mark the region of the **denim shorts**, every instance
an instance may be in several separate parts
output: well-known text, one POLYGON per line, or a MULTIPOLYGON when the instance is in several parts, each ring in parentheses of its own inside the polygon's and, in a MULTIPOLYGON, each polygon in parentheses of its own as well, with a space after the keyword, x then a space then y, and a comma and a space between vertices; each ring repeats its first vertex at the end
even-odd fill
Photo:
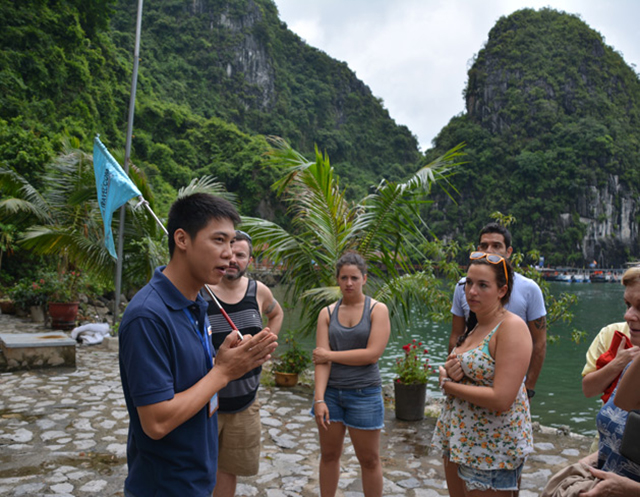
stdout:
POLYGON ((461 465, 458 466, 458 475, 465 483, 467 490, 471 491, 475 490, 518 491, 518 485, 524 463, 517 468, 512 470, 501 469, 493 470, 481 470, 461 465))
MULTIPOLYGON (((329 411, 330 422, 340 422, 348 427, 363 430, 378 430, 384 428, 384 406, 381 387, 371 387, 360 389, 338 389, 327 387, 325 393, 324 399, 329 411)), ((313 407, 310 414, 315 416, 313 407)))

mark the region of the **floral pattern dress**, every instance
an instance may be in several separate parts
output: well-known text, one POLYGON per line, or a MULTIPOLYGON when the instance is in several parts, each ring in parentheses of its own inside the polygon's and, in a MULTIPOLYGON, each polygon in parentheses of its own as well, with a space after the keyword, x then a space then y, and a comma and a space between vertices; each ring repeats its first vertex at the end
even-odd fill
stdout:
MULTIPOLYGON (((640 465, 629 460, 620 454, 620 450, 625 427, 629 413, 622 409, 614 405, 614 398, 618 388, 603 406, 596 417, 599 436, 598 467, 605 471, 609 471, 636 481, 640 482, 640 465)), ((620 378, 625 374, 631 362, 625 368, 620 378)))
MULTIPOLYGON (((440 449, 452 462, 479 470, 516 469, 525 461, 526 457, 532 450, 532 434, 529 404, 524 381, 510 410, 501 412, 493 411, 450 395, 447 398, 437 423, 431 446, 440 449)), ((477 347, 459 355, 465 375, 460 383, 479 386, 493 386, 495 370, 495 361, 489 351, 489 341, 500 325, 499 323, 477 347)))

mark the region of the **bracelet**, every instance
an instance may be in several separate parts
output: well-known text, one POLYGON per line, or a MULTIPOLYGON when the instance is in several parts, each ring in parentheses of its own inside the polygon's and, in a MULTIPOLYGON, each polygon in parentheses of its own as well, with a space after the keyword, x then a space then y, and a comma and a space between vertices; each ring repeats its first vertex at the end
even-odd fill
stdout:
POLYGON ((448 377, 446 377, 442 379, 440 383, 440 389, 443 395, 446 395, 446 393, 444 389, 444 385, 446 382, 450 382, 454 381, 450 378, 448 377))
POLYGON ((314 404, 325 403, 326 403, 325 400, 314 400, 314 404))

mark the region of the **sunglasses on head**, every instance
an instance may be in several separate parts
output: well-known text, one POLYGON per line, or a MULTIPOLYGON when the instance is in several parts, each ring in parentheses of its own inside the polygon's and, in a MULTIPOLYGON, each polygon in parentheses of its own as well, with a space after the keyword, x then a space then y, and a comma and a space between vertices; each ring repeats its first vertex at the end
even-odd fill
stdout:
POLYGON ((236 230, 236 235, 240 235, 247 238, 250 244, 251 242, 252 244, 252 239, 250 235, 247 233, 241 230, 236 230))
POLYGON ((481 259, 486 258, 486 260, 492 264, 499 264, 502 262, 504 270, 506 281, 508 284, 508 273, 505 259, 501 256, 496 254, 492 254, 478 251, 474 251, 469 255, 470 260, 477 260, 481 259))

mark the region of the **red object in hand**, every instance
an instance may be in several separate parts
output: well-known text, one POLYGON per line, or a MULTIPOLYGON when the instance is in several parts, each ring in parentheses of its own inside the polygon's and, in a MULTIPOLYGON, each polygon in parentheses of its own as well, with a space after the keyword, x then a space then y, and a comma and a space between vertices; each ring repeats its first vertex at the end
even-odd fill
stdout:
MULTIPOLYGON (((612 339, 609 349, 598 358, 596 362, 596 369, 600 369, 604 367, 616 357, 618 349, 623 339, 625 342, 625 349, 631 348, 633 346, 629 338, 620 331, 616 330, 612 339)), ((620 377, 620 373, 605 390, 601 398, 606 404, 616 387, 620 377)))

